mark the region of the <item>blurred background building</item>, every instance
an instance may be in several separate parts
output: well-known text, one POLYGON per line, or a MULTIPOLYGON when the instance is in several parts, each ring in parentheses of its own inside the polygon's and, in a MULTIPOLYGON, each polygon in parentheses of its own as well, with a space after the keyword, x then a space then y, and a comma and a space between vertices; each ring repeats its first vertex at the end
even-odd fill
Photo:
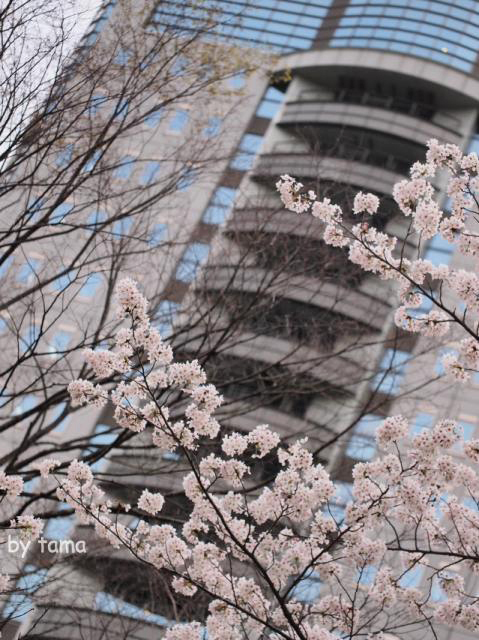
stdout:
MULTIPOLYGON (((329 252, 316 225, 281 208, 274 184, 286 172, 348 209, 356 191, 371 191, 383 198, 377 224, 402 238, 408 230, 394 212, 390 195, 394 184, 405 177, 411 164, 424 158, 428 138, 458 145, 464 151, 478 150, 477 123, 479 103, 479 7, 475 1, 242 0, 198 3, 192 7, 178 0, 147 1, 138 16, 138 33, 150 38, 167 29, 195 30, 202 27, 205 11, 220 10, 204 37, 271 56, 270 73, 234 74, 228 81, 228 132, 218 114, 208 117, 205 139, 221 136, 225 145, 206 183, 193 168, 172 195, 170 210, 155 223, 159 232, 177 240, 162 273, 158 294, 157 323, 172 339, 180 357, 199 357, 227 400, 222 411, 225 427, 245 431, 264 421, 288 439, 306 434, 318 460, 328 466, 343 490, 333 513, 339 520, 349 495, 352 465, 375 456, 374 430, 384 415, 401 412, 411 417, 414 433, 441 418, 458 416, 468 438, 478 429, 474 399, 479 381, 475 378, 465 390, 445 389, 427 342, 397 329, 391 319, 391 286, 355 269, 340 252, 329 252), (224 325, 235 329, 218 349, 214 341, 224 325), (214 307, 217 315, 205 323, 205 309, 214 307), (424 370, 436 372, 439 379, 424 381, 424 370)), ((26 593, 6 604, 2 616, 16 615, 18 623, 5 628, 4 637, 37 622, 27 637, 154 638, 175 615, 185 620, 198 615, 206 602, 172 604, 166 578, 159 577, 110 549, 96 548, 92 537, 65 517, 49 522, 46 536, 86 538, 92 552, 67 565, 47 567, 43 558, 30 558, 22 585, 26 593), (55 601, 31 611, 32 593, 56 571, 55 601)), ((170 492, 163 515, 167 521, 179 523, 189 507, 178 491, 182 459, 166 453, 161 460, 111 450, 93 469, 111 481, 112 496, 125 501, 144 485, 170 492), (127 482, 114 486, 124 473, 127 482)), ((149 182, 144 172, 158 170, 164 149, 189 135, 195 99, 166 115, 159 113, 140 145, 126 136, 122 180, 149 182), (143 157, 135 156, 135 148, 142 148, 143 157)), ((89 410, 64 417, 63 432, 91 433, 89 452, 114 441, 112 415, 89 410)), ((96 48, 119 14, 114 0, 103 7, 82 45, 96 48)), ((424 249, 424 257, 436 264, 464 265, 449 243, 436 238, 424 249)), ((276 472, 276 460, 268 460, 256 477, 264 482, 276 472)), ((312 598, 321 585, 312 584, 304 597, 312 598)), ((156 272, 142 277, 147 292, 156 272)), ((443 598, 439 585, 433 585, 433 599, 443 598)), ((128 61, 128 46, 122 46, 125 66, 128 61)), ((460 637, 444 629, 442 638, 460 637)))

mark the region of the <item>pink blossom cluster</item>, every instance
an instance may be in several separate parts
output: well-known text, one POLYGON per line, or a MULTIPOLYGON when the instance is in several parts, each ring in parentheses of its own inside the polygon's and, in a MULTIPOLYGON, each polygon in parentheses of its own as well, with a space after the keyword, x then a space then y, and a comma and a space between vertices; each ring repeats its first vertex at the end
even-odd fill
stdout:
MULTIPOLYGON (((166 496, 145 488, 137 501, 138 509, 149 515, 132 530, 119 521, 105 492, 95 485, 93 473, 86 464, 73 460, 56 493, 73 507, 82 522, 93 524, 98 534, 115 546, 128 548, 139 559, 172 575, 171 589, 188 598, 203 590, 211 599, 206 621, 177 625, 167 630, 167 639, 201 638, 205 628, 210 640, 264 636, 294 640, 333 640, 337 631, 356 637, 386 638, 394 615, 410 624, 452 623, 475 631, 479 630, 474 593, 467 593, 463 576, 478 571, 477 541, 479 533, 479 512, 465 500, 479 497, 479 477, 474 466, 479 460, 479 441, 464 442, 456 421, 443 420, 409 440, 409 422, 401 415, 386 418, 377 431, 377 444, 383 452, 372 462, 356 464, 353 473, 353 495, 342 519, 334 509, 339 494, 325 469, 316 462, 306 439, 286 444, 264 424, 247 433, 223 432, 212 415, 222 399, 197 362, 177 363, 160 355, 158 363, 145 347, 149 334, 149 320, 138 311, 147 307, 129 285, 124 317, 131 322, 130 333, 120 330, 121 346, 128 351, 129 368, 108 396, 118 411, 117 423, 124 428, 149 432, 155 448, 180 451, 189 469, 183 479, 183 489, 192 509, 180 530, 160 522, 166 496), (255 483, 254 464, 266 456, 276 456, 280 471, 265 485, 255 483), (162 394, 171 387, 185 398, 184 416, 172 419, 162 394), (219 436, 222 449, 198 456, 198 445, 219 436), (300 594, 313 578, 321 582, 321 593, 311 600, 300 594), (430 598, 430 583, 437 579, 447 601, 438 605, 430 598), (423 577, 415 586, 408 586, 403 580, 419 569, 423 577), (375 574, 370 587, 362 586, 360 575, 374 568, 375 574), (457 447, 462 447, 467 462, 460 462, 456 456, 457 447)), ((464 357, 476 360, 476 352, 468 337, 462 346, 464 357)), ((96 403, 95 394, 84 393, 86 403, 96 403)), ((44 461, 45 473, 54 467, 54 461, 44 461)))
MULTIPOLYGON (((378 211, 379 201, 375 195, 359 192, 354 199, 353 214, 365 216, 364 221, 352 226, 345 223, 341 208, 328 199, 318 200, 317 195, 303 192, 302 185, 290 176, 282 176, 277 185, 282 201, 288 209, 302 213, 309 212, 324 224, 323 238, 325 243, 336 247, 347 247, 349 260, 383 279, 397 281, 400 305, 395 314, 396 325, 408 331, 422 333, 430 337, 443 337, 454 324, 461 324, 471 337, 471 341, 477 343, 476 329, 479 312, 479 277, 472 271, 451 268, 445 264, 436 265, 415 255, 404 239, 380 231, 370 224, 369 217, 378 211), (432 310, 426 313, 419 311, 427 298, 432 301, 432 310), (465 310, 459 315, 457 309, 460 304, 465 310)), ((464 155, 456 145, 440 144, 434 139, 429 141, 425 163, 416 162, 411 169, 409 178, 394 185, 393 196, 398 208, 398 214, 411 219, 410 228, 407 233, 407 243, 414 243, 419 252, 436 236, 440 236, 456 247, 458 252, 474 258, 479 257, 479 237, 475 223, 475 209, 479 187, 479 161, 476 153, 464 155), (449 205, 447 211, 440 208, 434 183, 439 172, 446 173, 448 180, 446 189, 449 205)), ((459 354, 455 360, 447 357, 445 370, 458 380, 467 381, 470 370, 479 371, 477 361, 459 354)))
POLYGON ((10 475, 5 474, 3 471, 0 471, 0 490, 4 491, 8 497, 14 498, 18 496, 22 493, 23 489, 23 481, 20 476, 10 475))

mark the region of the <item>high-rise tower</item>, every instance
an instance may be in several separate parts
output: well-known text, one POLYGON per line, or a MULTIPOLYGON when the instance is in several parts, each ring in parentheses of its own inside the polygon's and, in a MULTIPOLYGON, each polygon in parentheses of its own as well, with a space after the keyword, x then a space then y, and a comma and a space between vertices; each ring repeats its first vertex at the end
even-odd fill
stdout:
MULTIPOLYGON (((338 499, 338 516, 347 497, 352 463, 375 456, 373 432, 379 420, 394 407, 408 413, 417 427, 427 427, 436 417, 452 417, 461 399, 463 425, 470 438, 478 426, 473 405, 474 383, 459 397, 452 390, 431 403, 441 381, 423 388, 419 369, 425 361, 434 370, 426 344, 394 329, 387 285, 354 270, 344 257, 330 257, 314 225, 280 209, 274 186, 280 174, 289 173, 347 208, 351 194, 359 190, 371 191, 385 198, 380 221, 386 230, 405 236, 389 198, 394 183, 403 178, 412 162, 423 158, 429 137, 456 144, 464 150, 475 150, 479 101, 479 7, 473 0, 408 2, 340 0, 222 0, 218 27, 208 37, 249 50, 271 53, 274 72, 269 80, 259 73, 246 80, 237 123, 228 135, 228 147, 208 184, 188 184, 190 211, 181 224, 186 231, 169 272, 165 276, 161 303, 166 316, 180 310, 186 296, 199 296, 198 312, 213 299, 222 318, 231 313, 242 317, 233 336, 206 364, 227 400, 224 416, 229 426, 245 431, 262 421, 289 437, 306 433, 318 455, 344 484, 344 500, 338 499), (268 301, 258 302, 258 290, 268 301), (228 300, 222 294, 228 281, 228 300), (332 439, 336 446, 322 449, 332 439), (202 284, 195 294, 196 277, 202 284)), ((98 549, 68 574, 70 597, 48 606, 34 631, 42 637, 62 638, 89 624, 92 637, 153 637, 173 614, 163 583, 122 556, 110 558, 108 550, 98 549), (75 581, 89 595, 75 608, 71 596, 75 581)), ((165 0, 156 4, 144 27, 151 33, 181 22, 185 32, 198 26, 202 7, 187 8, 179 1, 165 0)), ((182 461, 165 457, 162 472, 143 474, 146 457, 128 472, 131 486, 149 484, 175 489, 174 473, 182 461)), ((195 109, 194 100, 155 128, 155 145, 168 145, 169 136, 186 136, 188 112, 195 109)), ((435 240, 424 250, 432 262, 462 264, 449 243, 435 240)), ((102 430, 113 424, 111 415, 89 415, 89 428, 100 443, 102 430)), ((113 450, 101 472, 120 473, 131 462, 113 450)), ((194 329, 181 347, 183 354, 197 354, 198 339, 194 329)), ((180 497, 170 499, 168 516, 180 517, 185 504, 180 497)), ((71 416, 67 429, 86 426, 83 416, 71 416)), ((213 337, 202 346, 204 354, 213 346, 213 337)), ((115 21, 116 12, 112 2, 109 19, 115 21)), ((263 479, 275 471, 272 462, 263 479)))

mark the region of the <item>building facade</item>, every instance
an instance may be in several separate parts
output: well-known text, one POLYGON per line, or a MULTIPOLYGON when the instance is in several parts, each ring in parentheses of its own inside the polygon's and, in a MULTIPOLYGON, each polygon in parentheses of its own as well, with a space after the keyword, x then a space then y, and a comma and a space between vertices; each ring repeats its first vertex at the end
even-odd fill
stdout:
MULTIPOLYGON (((257 73, 244 80, 240 114, 228 140, 229 147, 207 184, 193 181, 185 190, 189 198, 188 216, 177 221, 186 232, 162 283, 163 327, 183 323, 182 306, 191 296, 200 298, 196 314, 228 288, 228 301, 222 298, 221 317, 240 313, 246 319, 222 348, 222 355, 208 363, 213 379, 223 380, 224 418, 230 428, 246 431, 263 421, 289 439, 305 432, 313 449, 341 484, 344 494, 337 499, 336 514, 339 519, 349 495, 352 465, 375 456, 374 429, 388 412, 408 414, 416 430, 430 427, 436 419, 459 416, 467 438, 477 434, 476 379, 464 391, 451 390, 439 379, 424 385, 423 371, 434 371, 436 366, 429 344, 394 328, 389 285, 353 271, 344 256, 331 264, 316 227, 281 209, 275 187, 278 177, 287 172, 346 208, 356 190, 371 191, 384 198, 382 227, 402 238, 406 234, 388 198, 395 183, 404 178, 411 164, 424 157, 428 138, 455 144, 465 151, 477 150, 479 103, 479 6, 472 0, 441 1, 275 0, 222 0, 219 22, 208 38, 273 55, 274 74, 257 73), (257 313, 258 292, 273 299, 257 313), (243 382, 238 382, 237 370, 244 371, 243 382), (285 378, 294 388, 285 393, 285 378), (295 379, 303 381, 299 394, 295 379), (333 322, 335 335, 327 334, 333 322), (197 280, 204 282, 198 294, 197 280), (297 255, 305 256, 298 267, 297 255), (227 378, 233 368, 236 378, 227 378)), ((157 637, 172 616, 171 607, 162 605, 165 585, 123 557, 100 547, 72 568, 50 568, 71 585, 70 593, 82 593, 81 606, 67 599, 48 605, 34 631, 40 637, 63 638, 87 627, 91 637, 157 637), (151 592, 160 596, 152 608, 151 592)), ((195 30, 203 7, 186 9, 181 2, 166 0, 149 10, 144 32, 154 34, 185 18, 184 29, 195 30)), ((175 470, 181 462, 164 456, 162 474, 144 472, 149 459, 147 455, 127 472, 131 486, 157 486, 174 494, 178 486, 175 470)), ((153 149, 169 144, 169 137, 186 135, 188 111, 196 106, 187 104, 150 133, 149 147, 138 145, 149 159, 153 149)), ((70 417, 66 428, 92 430, 92 443, 107 444, 111 415, 91 411, 70 417)), ((464 258, 454 253, 452 244, 434 240, 423 251, 431 262, 463 266, 464 258)), ((99 471, 113 476, 122 472, 129 460, 113 450, 99 471)), ((192 330, 180 353, 197 355, 199 335, 192 330)), ((11 634, 28 629, 32 613, 22 613, 11 634)), ((186 504, 172 498, 168 515, 180 518, 186 504)), ((31 574, 42 578, 49 572, 31 560, 31 574)), ((100 29, 97 21, 86 41, 94 47, 100 29)), ((440 639, 459 637, 458 632, 442 629, 440 639)), ((114 22, 117 9, 110 2, 106 18, 114 22)), ((433 598, 442 599, 439 585, 433 585, 433 598)), ((129 495, 111 490, 122 501, 129 495)), ((244 79, 232 77, 233 84, 240 85, 244 79)), ((36 576, 25 586, 40 584, 36 576)))

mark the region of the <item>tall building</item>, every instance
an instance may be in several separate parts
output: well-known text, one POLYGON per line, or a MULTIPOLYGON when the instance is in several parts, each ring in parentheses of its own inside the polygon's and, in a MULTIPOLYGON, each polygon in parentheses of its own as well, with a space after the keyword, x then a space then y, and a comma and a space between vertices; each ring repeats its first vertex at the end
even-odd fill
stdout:
MULTIPOLYGON (((287 172, 346 207, 357 190, 372 191, 384 198, 380 225, 403 238, 406 232, 389 199, 393 185, 405 176, 412 162, 423 159, 429 137, 457 145, 465 151, 478 149, 479 69, 479 7, 473 0, 437 1, 281 0, 222 0, 220 22, 208 38, 273 55, 274 72, 270 81, 260 72, 245 79, 242 96, 229 98, 233 110, 235 100, 241 101, 222 156, 207 184, 188 183, 189 210, 185 219, 165 221, 176 238, 175 223, 182 227, 182 241, 161 283, 162 326, 181 321, 181 306, 187 296, 194 296, 195 278, 207 278, 207 287, 202 286, 198 311, 230 282, 228 300, 222 299, 221 314, 241 310, 245 318, 230 344, 226 340, 220 356, 208 362, 212 377, 224 382, 221 390, 227 400, 224 419, 230 427, 245 431, 264 421, 288 438, 307 432, 312 447, 345 489, 336 506, 338 518, 348 498, 352 465, 375 457, 374 429, 385 414, 403 412, 411 418, 415 429, 428 428, 437 418, 458 416, 469 438, 478 428, 474 399, 479 379, 459 393, 438 380, 424 387, 421 371, 434 371, 436 366, 425 340, 398 331, 392 322, 389 285, 352 269, 344 256, 331 263, 316 226, 282 210, 274 187, 279 176, 287 172), (258 311, 244 311, 266 283, 271 283, 272 300, 258 311), (333 437, 338 442, 322 454, 322 445, 333 437), (248 259, 237 268, 244 246, 248 247, 248 259), (234 369, 236 378, 230 384, 228 372, 234 369), (279 281, 278 270, 289 277, 279 281)), ((173 614, 164 582, 125 557, 100 547, 72 567, 52 567, 60 584, 69 584, 69 595, 46 605, 33 633, 45 638, 81 637, 81 629, 88 628, 91 637, 155 638, 173 614)), ((128 469, 129 484, 176 489, 175 468, 181 461, 166 457, 162 481, 144 457, 133 470, 125 454, 112 451, 100 472, 113 475, 128 469)), ((150 35, 181 23, 185 33, 198 27, 205 7, 190 8, 180 2, 165 0, 151 8, 143 28, 150 35)), ((163 119, 142 149, 149 158, 155 145, 160 150, 187 133, 189 112, 196 104, 185 104, 184 109, 163 119)), ((71 417, 66 428, 91 431, 98 444, 108 443, 106 432, 112 416, 90 412, 71 417)), ((435 239, 424 250, 425 257, 435 263, 464 264, 449 243, 435 239)), ((32 562, 27 591, 49 573, 32 562)), ((173 497, 167 516, 180 518, 186 504, 173 497)), ((193 329, 180 353, 196 353, 198 338, 193 329)), ((186 620, 205 605, 199 600, 193 613, 185 603, 178 603, 179 616, 186 620)), ((100 31, 97 21, 86 41, 93 47, 100 31)), ((440 638, 474 637, 443 629, 440 638)), ((114 1, 107 6, 108 19, 114 23, 117 13, 114 1)), ((24 631, 32 621, 31 613, 21 617, 24 631)), ((439 585, 433 585, 433 598, 442 598, 439 585)), ((111 490, 118 499, 128 499, 126 492, 111 490)), ((275 472, 274 460, 264 476, 275 472)), ((244 82, 236 76, 233 86, 244 82)))

